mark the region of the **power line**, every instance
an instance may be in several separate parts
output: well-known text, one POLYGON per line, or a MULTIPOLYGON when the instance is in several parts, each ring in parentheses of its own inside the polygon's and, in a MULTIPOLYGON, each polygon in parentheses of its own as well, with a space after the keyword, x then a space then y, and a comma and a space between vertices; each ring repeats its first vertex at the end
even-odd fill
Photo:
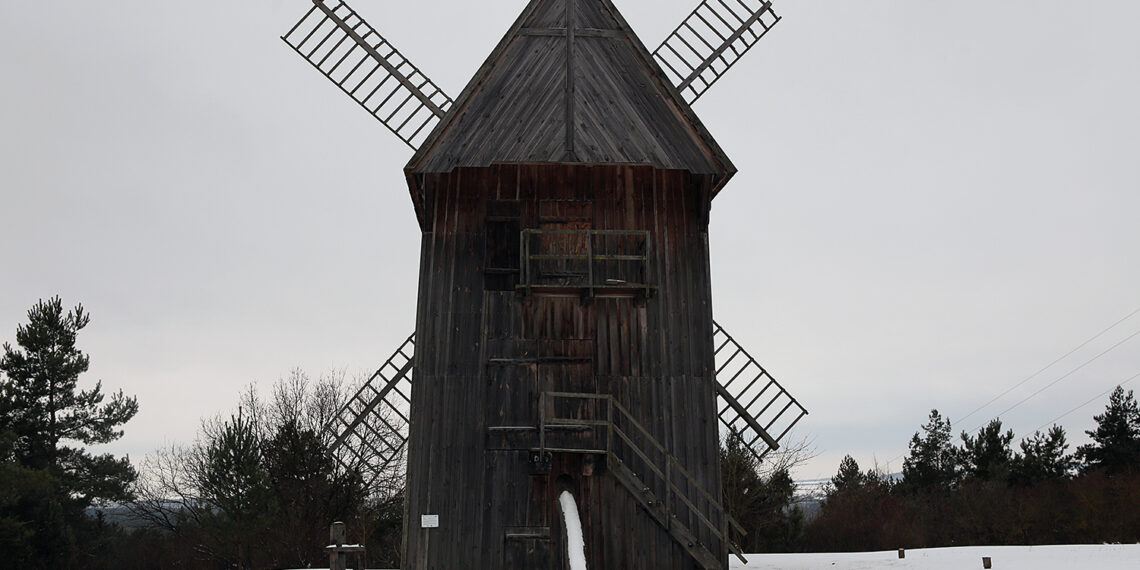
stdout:
MULTIPOLYGON (((1140 377, 1140 372, 1130 377, 1119 382, 1114 386, 1083 403, 1071 409, 1050 421, 1037 427, 1034 431, 1039 432, 1046 427, 1054 425, 1069 415, 1102 398, 1114 390, 1118 387, 1123 386, 1140 377)), ((888 465, 906 457, 905 453, 887 462, 888 465)), ((1140 330, 1133 336, 1140 334, 1140 330)), ((975 430, 981 427, 979 425, 975 430)))
POLYGON ((1135 337, 1140 335, 1140 330, 1137 331, 1085 362, 1043 387, 996 415, 999 417, 1018 407, 1027 401, 1043 392, 1047 389, 1057 384, 1083 368, 1093 362, 1135 337))
POLYGON ((1039 431, 1045 427, 1056 424, 1057 422, 1080 409, 1102 398, 1106 395, 1113 391, 1118 387, 1124 386, 1133 380, 1140 377, 1140 373, 1138 373, 1118 383, 1113 387, 1107 390, 1083 403, 1073 408, 1043 425, 1038 427, 1035 431, 1039 431))
POLYGON ((1068 357, 1085 347, 1119 325, 1140 312, 1140 306, 1137 309, 1110 325, 1076 347, 993 398, 964 416, 955 421, 962 422, 968 418, 1002 398, 1068 357))
MULTIPOLYGON (((1118 387, 1123 386, 1140 377, 1140 373, 1136 373, 1130 377, 1119 382, 1111 388, 1103 392, 1083 403, 1067 411, 1059 416, 1048 422, 1037 427, 1034 431, 1039 432, 1047 426, 1055 425, 1055 424, 1069 415, 1090 404, 1102 398, 1114 390, 1118 387)), ((891 460, 887 462, 889 466, 889 464, 899 460, 905 458, 906 454, 898 456, 891 460)), ((1140 331, 1138 331, 1128 338, 1114 346, 1113 348, 1135 336, 1140 335, 1140 331)), ((973 430, 969 430, 964 433, 968 433, 977 430, 982 426, 978 425, 973 430)), ((1053 383, 1057 383, 1060 379, 1059 379, 1053 383)), ((1103 353, 1100 355, 1098 355, 1098 359, 1103 353)), ((1076 371, 1076 370, 1069 372, 1071 373, 1076 371)), ((1085 365, 1083 364, 1080 366, 1082 367, 1085 365)), ((1002 414, 999 414, 999 418, 1000 416, 1002 414)), ((1084 364, 1088 364, 1087 362, 1084 364)), ((1026 398, 1026 400, 1028 399, 1030 398, 1026 398)), ((1018 405, 1020 405, 1020 401, 1019 403, 1018 405)), ((1024 402, 1025 400, 1021 401, 1024 402)), ((1005 410, 1008 411, 1010 410, 1005 410)))
MULTIPOLYGON (((1140 313, 1140 306, 1080 344, 1032 374, 959 419, 952 423, 961 422, 1000 399, 1088 345, 1132 317, 1140 313)), ((1129 336, 1027 397, 997 415, 998 417, 1015 408, 1088 365, 1124 343, 1140 334, 1140 329, 1129 336)), ((1108 393, 1105 392, 1050 422, 1052 424, 1108 393)), ((1118 384, 1123 385, 1139 377, 1139 373, 1118 384)), ((906 457, 905 453, 887 462, 889 464, 906 457)), ((974 431, 983 426, 979 425, 965 433, 974 431)))

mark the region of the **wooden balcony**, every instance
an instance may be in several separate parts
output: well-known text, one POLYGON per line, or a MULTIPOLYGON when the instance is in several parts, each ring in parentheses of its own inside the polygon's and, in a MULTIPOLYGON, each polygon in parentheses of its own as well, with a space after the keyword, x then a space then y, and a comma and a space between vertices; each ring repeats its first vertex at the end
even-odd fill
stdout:
POLYGON ((529 229, 521 231, 520 274, 516 290, 525 295, 536 293, 577 293, 588 299, 600 295, 651 297, 655 287, 649 283, 651 250, 649 231, 572 229, 529 229))

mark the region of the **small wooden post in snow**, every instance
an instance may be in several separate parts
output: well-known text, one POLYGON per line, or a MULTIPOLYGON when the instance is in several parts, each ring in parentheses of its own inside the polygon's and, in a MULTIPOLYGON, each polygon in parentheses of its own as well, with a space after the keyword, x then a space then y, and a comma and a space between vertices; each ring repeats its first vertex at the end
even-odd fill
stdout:
POLYGON ((354 566, 358 570, 364 568, 364 558, 365 548, 359 544, 347 545, 346 528, 344 522, 334 522, 330 527, 330 545, 326 547, 330 557, 330 570, 347 570, 348 554, 354 554, 356 560, 354 566))

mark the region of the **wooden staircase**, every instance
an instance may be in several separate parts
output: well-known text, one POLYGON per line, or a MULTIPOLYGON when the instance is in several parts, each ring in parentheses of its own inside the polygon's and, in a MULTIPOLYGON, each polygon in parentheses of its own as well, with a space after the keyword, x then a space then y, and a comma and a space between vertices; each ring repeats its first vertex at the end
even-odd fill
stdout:
POLYGON ((644 483, 635 473, 614 457, 609 456, 607 466, 610 473, 629 490, 645 511, 660 525, 667 530, 674 540, 678 543, 706 570, 720 570, 724 568, 720 558, 712 554, 699 540, 697 536, 684 525, 676 521, 673 515, 665 505, 644 483))
MULTIPOLYGON (((504 449, 531 450, 541 459, 548 453, 576 453, 604 457, 608 469, 653 519, 705 569, 723 569, 730 552, 744 559, 732 538, 745 535, 744 530, 725 513, 719 497, 712 497, 654 437, 611 395, 546 392, 540 407, 540 426, 488 426, 488 434, 504 449), (720 553, 711 551, 708 543, 721 543, 720 553)), ((326 432, 333 440, 332 453, 344 466, 364 473, 369 487, 381 490, 383 477, 401 471, 407 443, 415 344, 414 333, 404 342, 326 426, 326 432)), ((779 447, 779 442, 808 412, 717 323, 713 340, 716 370, 717 415, 724 430, 741 434, 748 450, 758 459, 779 447)), ((529 536, 530 529, 518 536, 529 536)))
MULTIPOLYGON (((376 480, 380 473, 389 469, 398 469, 406 446, 413 372, 414 332, 376 372, 327 425, 326 430, 334 440, 333 450, 344 465, 363 466, 370 480, 376 480)), ((806 409, 780 385, 719 323, 715 323, 713 339, 716 369, 717 413, 724 433, 734 431, 741 435, 748 450, 759 460, 780 446, 778 442, 807 414, 806 409)), ((490 364, 499 365, 518 362, 492 359, 490 364)), ((507 431, 519 429, 506 426, 507 431)))
POLYGON ((540 457, 548 453, 575 453, 603 455, 606 459, 606 468, 630 493, 642 508, 705 570, 725 570, 729 552, 745 562, 742 551, 731 538, 730 530, 740 537, 747 532, 726 513, 719 497, 714 497, 611 395, 556 392, 544 392, 542 398, 538 452, 540 457), (702 533, 721 545, 720 553, 714 553, 700 537, 702 533), (596 417, 559 417, 558 409, 575 409, 575 416, 592 415, 596 417), (578 436, 570 438, 557 437, 568 432, 577 432, 578 436), (592 431, 591 437, 581 437, 583 430, 592 431))

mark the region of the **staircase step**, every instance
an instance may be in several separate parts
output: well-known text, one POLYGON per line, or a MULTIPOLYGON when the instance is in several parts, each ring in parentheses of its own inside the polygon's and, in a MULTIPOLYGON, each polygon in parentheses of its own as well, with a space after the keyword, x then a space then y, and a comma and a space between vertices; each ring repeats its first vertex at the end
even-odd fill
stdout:
POLYGON ((699 542, 696 537, 687 527, 671 516, 667 509, 648 488, 635 473, 618 460, 608 462, 608 471, 629 490, 631 494, 656 522, 666 529, 675 541, 679 544, 706 570, 723 570, 724 566, 719 559, 699 542))
POLYGON ((508 540, 523 540, 530 539, 549 540, 551 537, 551 531, 550 527, 508 527, 505 531, 505 538, 508 540))
POLYGON ((607 451, 603 449, 568 448, 560 448, 546 447, 544 448, 534 448, 529 451, 536 452, 545 451, 549 453, 567 453, 591 455, 606 455, 607 451))

